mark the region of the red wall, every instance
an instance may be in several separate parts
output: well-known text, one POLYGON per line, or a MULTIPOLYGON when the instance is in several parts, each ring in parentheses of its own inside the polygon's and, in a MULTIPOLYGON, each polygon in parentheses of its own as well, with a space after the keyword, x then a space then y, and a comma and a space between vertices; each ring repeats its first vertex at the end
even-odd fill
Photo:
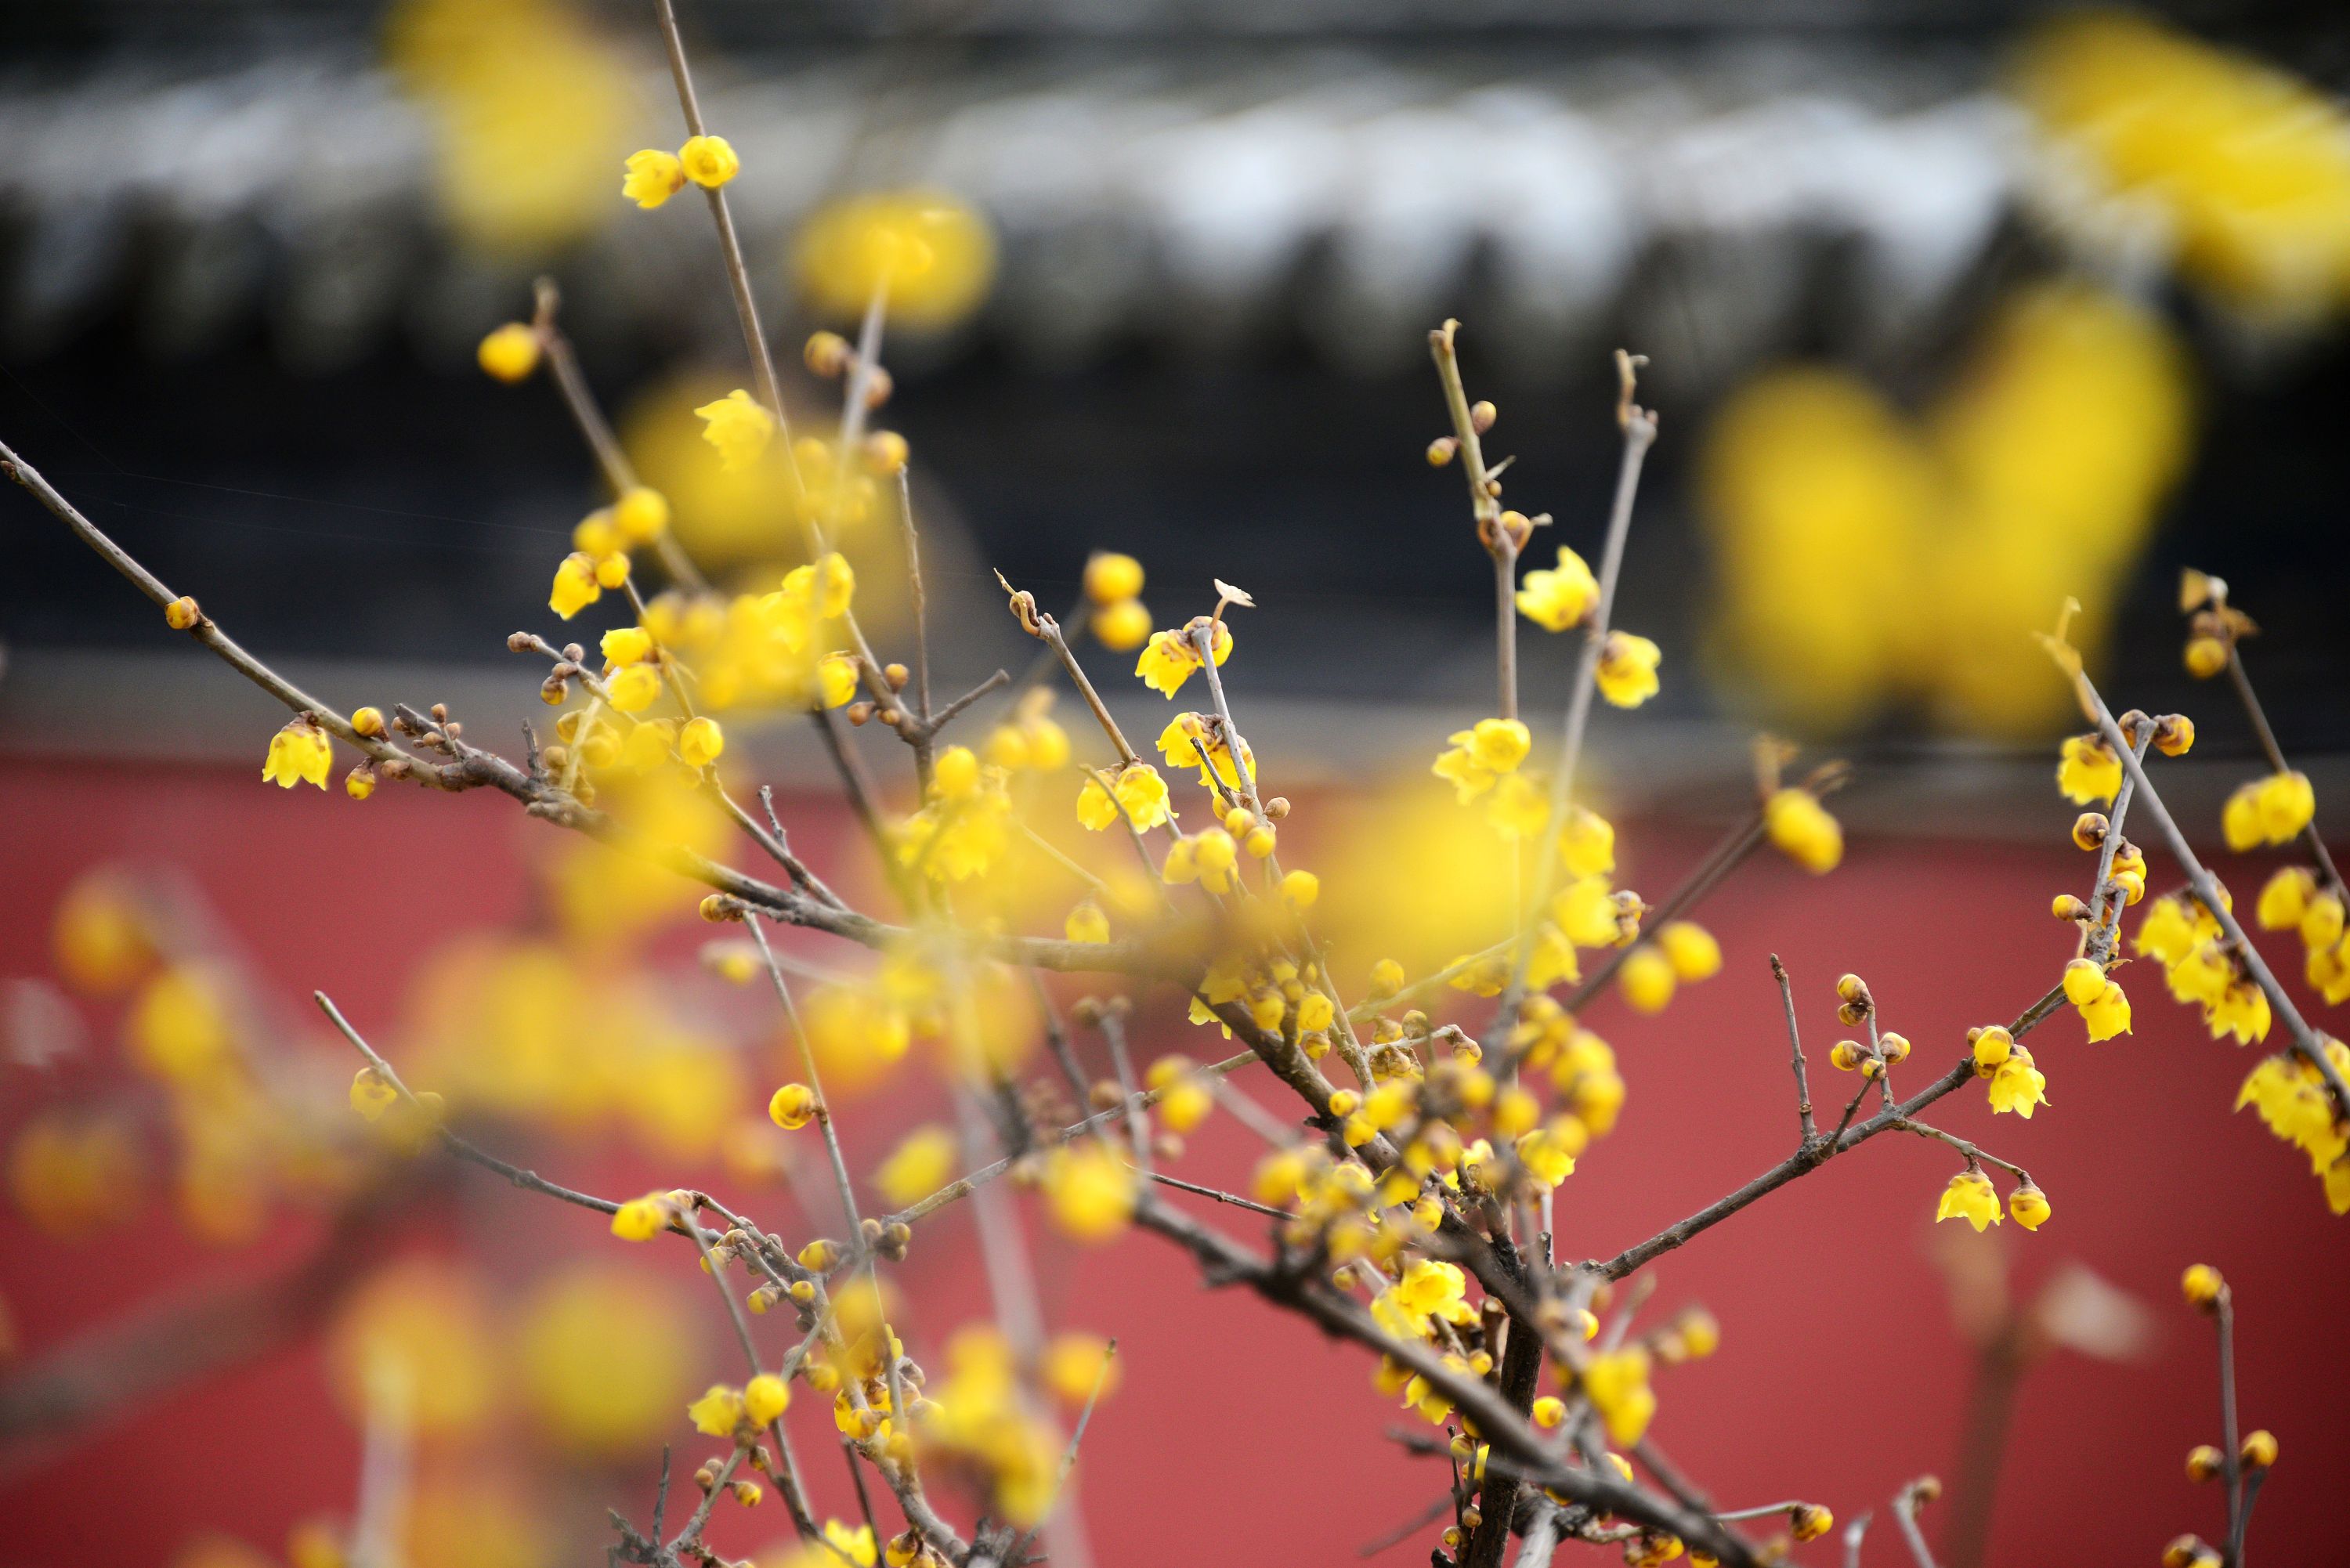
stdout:
MULTIPOLYGON (((1938 1106, 1935 1119, 2031 1167, 2056 1210, 2036 1236, 2002 1229, 2027 1293, 2061 1261, 2078 1260, 2150 1303, 2162 1334, 2151 1360, 2122 1367, 2059 1354, 2035 1369, 2023 1390, 1993 1547, 1996 1563, 2149 1562, 2174 1532, 2220 1529, 2218 1495, 2183 1479, 2186 1449, 2217 1435, 2210 1328, 2178 1304, 2179 1269, 2207 1260, 2229 1274, 2241 1306, 2240 1371, 2246 1423, 2277 1431, 2284 1456, 2259 1506, 2254 1547, 2270 1561, 2342 1561, 2329 1475, 2350 1464, 2338 1327, 2350 1314, 2350 1250, 2302 1160, 2229 1106, 2253 1054, 2210 1042, 2146 968, 2128 970, 2137 1033, 2092 1047, 2068 1012, 2033 1038, 2053 1101, 2033 1123, 1992 1117, 1972 1089, 1938 1106)), ((1823 1100, 1855 1082, 1825 1068, 1833 977, 1856 969, 1921 1057, 1899 1076, 1921 1084, 1970 1023, 2010 1018, 2053 981, 2070 945, 2044 912, 2053 892, 2081 881, 2081 857, 2058 845, 2071 812, 2051 795, 2047 850, 1923 842, 1857 843, 1842 871, 1815 881, 1773 859, 1741 873, 1704 912, 1728 952, 1727 971, 1646 1021, 1605 1000, 1587 1020, 1617 1046, 1632 1096, 1617 1136, 1596 1147, 1559 1194, 1562 1255, 1605 1255, 1652 1233, 1784 1155, 1795 1132, 1784 1043, 1764 944, 1774 944, 1796 977, 1823 1100)), ((1724 1507, 1804 1496, 1850 1517, 1922 1470, 1950 1474, 1967 1368, 1927 1246, 1950 1156, 1922 1140, 1883 1137, 1655 1264, 1660 1308, 1702 1299, 1723 1322, 1724 1345, 1712 1361, 1661 1371, 1658 1439, 1724 1507)), ((1365 1356, 1233 1295, 1211 1293, 1160 1242, 1138 1235, 1101 1251, 1036 1242, 1052 1322, 1119 1334, 1127 1380, 1094 1423, 1078 1475, 1098 1559, 1107 1563, 1341 1562, 1437 1495, 1441 1471, 1398 1453, 1365 1356)), ((111 858, 181 866, 199 880, 289 1004, 324 985, 356 1015, 384 1017, 452 906, 485 923, 523 910, 525 824, 502 796, 437 797, 389 787, 369 803, 265 788, 246 770, 172 773, 16 761, 0 763, 0 977, 47 972, 47 911, 77 872, 111 858)), ((163 1396, 88 1444, 0 1472, 0 1557, 37 1563, 164 1562, 192 1529, 225 1528, 273 1547, 294 1520, 349 1506, 357 1442, 327 1401, 316 1346, 303 1344, 204 1386, 163 1396)), ((60 1245, 0 1216, 0 1284, 30 1357, 171 1289, 253 1266, 185 1243, 156 1210, 137 1228, 137 1249, 60 1245)), ((984 1308, 965 1215, 920 1242, 906 1280, 916 1302, 953 1302, 915 1322, 916 1343, 984 1308)), ((1201 1131, 1178 1171, 1235 1183, 1254 1149, 1222 1116, 1201 1131)), ((584 1480, 570 1501, 592 1531, 606 1501, 645 1511, 650 1471, 584 1480)), ((1703 845, 1637 828, 1642 888, 1663 888, 1703 845)), ((832 1510, 852 1507, 811 1400, 799 1444, 832 1510)), ((745 1553, 782 1528, 774 1512, 722 1515, 721 1549, 745 1553)), ((529 1210, 532 1224, 609 1248, 590 1215, 529 1210)), ((641 1185, 645 1172, 585 1163, 558 1172, 588 1187, 641 1185)), ((6 1121, 20 1116, 25 1074, 9 1068, 6 1121)), ((493 1225, 522 1195, 479 1195, 493 1225)), ((299 1251, 299 1230, 260 1249, 268 1257, 299 1251)), ((877 1158, 887 1135, 873 1131, 852 1158, 877 1158)), ((1387 1560, 1421 1561, 1427 1537, 1387 1560)), ((1833 1540, 1799 1555, 1839 1561, 1833 1540)))

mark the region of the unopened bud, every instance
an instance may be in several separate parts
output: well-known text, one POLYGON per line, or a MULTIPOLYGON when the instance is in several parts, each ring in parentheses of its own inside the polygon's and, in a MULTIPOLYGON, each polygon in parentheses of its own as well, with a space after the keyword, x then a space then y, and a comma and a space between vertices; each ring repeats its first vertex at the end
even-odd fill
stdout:
POLYGON ((1285 819, 1292 812, 1292 804, 1286 797, 1275 796, 1264 802, 1265 813, 1270 819, 1278 822, 1285 819))
POLYGON ((2090 913, 2089 907, 2076 896, 2069 894, 2059 894, 2052 902, 2051 914, 2059 920, 2078 921, 2086 919, 2090 913))
POLYGON ((165 606, 165 618, 169 628, 177 630, 188 630, 196 626, 202 618, 197 601, 190 596, 181 596, 165 606))
POLYGON ((850 346, 841 335, 828 330, 821 330, 811 335, 804 344, 803 359, 807 369, 816 376, 828 379, 839 375, 849 362, 852 352, 850 346))
POLYGON ((878 365, 871 367, 865 391, 864 400, 868 409, 877 409, 884 405, 891 396, 894 387, 893 379, 886 369, 878 365))
POLYGON ((1456 438, 1451 436, 1443 436, 1431 441, 1427 449, 1426 455, 1428 462, 1433 467, 1446 466, 1451 462, 1458 449, 1459 443, 1456 438))
POLYGON ((846 711, 848 719, 852 725, 861 727, 871 720, 876 711, 874 703, 868 701, 860 701, 848 705, 846 711))
POLYGON ((2174 713, 2165 716, 2158 721, 2153 742, 2154 748, 2166 756, 2174 757, 2185 754, 2193 745, 2196 732, 2193 721, 2186 715, 2174 713))
POLYGON ((698 911, 702 919, 716 924, 742 919, 740 907, 725 895, 714 893, 704 897, 698 905, 698 911))
POLYGON ((1498 418, 1498 410, 1494 403, 1490 400, 1482 400, 1472 405, 1470 410, 1471 427, 1480 435, 1492 429, 1498 418))
POLYGON ((884 667, 883 675, 893 691, 902 691, 910 680, 910 672, 904 663, 893 662, 884 667))
POLYGON ((2104 814, 2093 811, 2081 814, 2072 827, 2072 840, 2079 849, 2093 852, 2100 848, 2110 830, 2109 821, 2104 814))

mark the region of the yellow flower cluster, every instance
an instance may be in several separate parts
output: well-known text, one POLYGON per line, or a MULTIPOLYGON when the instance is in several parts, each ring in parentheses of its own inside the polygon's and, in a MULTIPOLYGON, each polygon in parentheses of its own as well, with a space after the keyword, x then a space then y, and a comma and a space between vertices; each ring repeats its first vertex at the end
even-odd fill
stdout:
POLYGON ((2270 1001, 2227 942, 2219 920, 2190 893, 2183 891, 2150 899, 2132 943, 2137 952, 2156 959, 2163 966, 2169 991, 2177 1001, 2202 1006, 2206 1023, 2215 1039, 2233 1035, 2240 1044, 2265 1039, 2272 1023, 2270 1001))
POLYGON ((984 220, 968 205, 941 192, 912 191, 866 193, 829 203, 811 216, 796 241, 795 262, 801 290, 817 315, 854 320, 882 293, 893 322, 920 330, 942 329, 969 315, 984 298, 994 271, 994 240, 984 220))
MULTIPOLYGON (((2329 1208, 2337 1215, 2350 1214, 2350 1126, 2338 1119, 2335 1106, 2317 1068, 2295 1054, 2281 1054, 2265 1058, 2249 1074, 2235 1102, 2238 1110, 2250 1104, 2274 1135, 2310 1156, 2313 1173, 2322 1180, 2329 1208)), ((2337 1074, 2350 1075, 2350 1047, 2329 1036, 2321 1036, 2321 1050, 2337 1074)))
POLYGON ((2165 235, 2184 271, 2241 310, 2286 321, 2306 320, 2338 307, 2350 291, 2350 119, 2333 97, 2278 68, 2189 36, 2150 16, 2114 11, 2084 15, 2044 28, 2023 57, 2016 89, 2044 133, 2066 151, 2069 165, 2101 184, 2111 202, 2080 205, 2098 226, 2126 221, 2134 232, 2165 235))
POLYGON ((2314 796, 2311 781, 2299 771, 2286 771, 2241 785, 2229 796, 2222 812, 2222 830, 2230 849, 2241 853, 2262 845, 2285 844, 2302 832, 2314 818, 2314 796))
POLYGON ((2331 1006, 2350 999, 2350 935, 2345 935, 2345 897, 2340 887, 2321 884, 2314 873, 2305 867, 2292 866, 2279 869, 2262 888, 2254 914, 2262 929, 2296 931, 2305 950, 2305 981, 2331 1006))
POLYGON ((654 149, 640 150, 626 159, 622 194, 643 210, 658 209, 690 182, 712 191, 731 182, 741 170, 740 159, 729 141, 719 136, 699 135, 690 138, 675 154, 654 149))

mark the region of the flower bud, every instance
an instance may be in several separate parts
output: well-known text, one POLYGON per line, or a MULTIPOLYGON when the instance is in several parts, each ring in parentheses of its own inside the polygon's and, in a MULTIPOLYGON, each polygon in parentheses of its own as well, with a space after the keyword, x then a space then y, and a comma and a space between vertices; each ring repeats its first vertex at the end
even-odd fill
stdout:
POLYGON ((2262 1469, 2273 1465, 2278 1456, 2279 1449, 2277 1440, 2267 1429, 2257 1429, 2244 1438, 2240 1451, 2240 1460, 2249 1469, 2262 1469))
POLYGON ((806 341, 803 350, 804 362, 812 374, 827 379, 839 375, 848 364, 852 354, 850 345, 840 334, 827 330, 820 330, 811 335, 806 341))
POLYGON ((183 595, 174 599, 165 607, 165 617, 168 626, 173 630, 187 630, 196 626, 202 617, 197 602, 193 597, 183 595))
POLYGON ((1897 1064, 1907 1059, 1911 1051, 1911 1045, 1906 1037, 1897 1033, 1888 1032, 1880 1036, 1879 1050, 1887 1064, 1897 1064))
POLYGON ((721 923, 742 919, 740 910, 727 896, 714 893, 702 898, 698 906, 698 911, 702 919, 712 923, 721 923))
POLYGON ((2072 828, 2072 840, 2079 849, 2093 852, 2101 847, 2110 829, 2110 823, 2104 814, 2092 811, 2080 814, 2072 828))
POLYGON ((1451 436, 1441 436, 1430 441, 1426 452, 1427 462, 1433 467, 1444 467, 1451 462, 1458 449, 1459 443, 1456 438, 1451 436))
POLYGON ((2086 919, 2090 913, 2089 907, 2074 895, 2060 894, 2052 901, 2051 913, 2055 919, 2067 921, 2079 921, 2086 919))
POLYGON ((2216 637, 2199 636, 2189 639, 2184 649, 2184 664, 2189 673, 2196 679, 2208 679, 2217 675, 2228 666, 2229 651, 2225 643, 2216 637))
POLYGON ((2219 1449, 2210 1445, 2199 1445, 2189 1450, 2185 1462, 2186 1472, 2189 1480, 2199 1483, 2209 1481, 2221 1473, 2224 1468, 2224 1457, 2219 1449))
POLYGON ((2158 722, 2153 742, 2155 748, 2168 757, 2177 757, 2187 753, 2193 746, 2196 732, 2193 721, 2186 715, 2174 713, 2163 716, 2158 722))
POLYGON ((2206 1312, 2216 1312, 2218 1303, 2226 1287, 2223 1278, 2217 1270, 2207 1264, 2196 1263, 2184 1272, 2181 1281, 2182 1293, 2189 1305, 2206 1312))
POLYGON ((1491 430, 1497 421, 1498 410, 1495 404, 1490 400, 1482 400, 1472 405, 1470 410, 1471 429, 1481 435, 1491 430))

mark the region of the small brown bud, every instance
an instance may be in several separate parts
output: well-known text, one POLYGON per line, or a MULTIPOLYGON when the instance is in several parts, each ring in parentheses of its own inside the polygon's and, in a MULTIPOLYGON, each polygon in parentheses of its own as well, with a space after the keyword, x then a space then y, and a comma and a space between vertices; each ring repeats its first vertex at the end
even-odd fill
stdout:
POLYGON ((884 405, 893 393, 894 383, 889 372, 877 364, 871 368, 865 391, 864 400, 868 409, 877 409, 884 405))
POLYGON ((437 722, 445 723, 448 718, 448 709, 444 703, 436 702, 430 708, 430 716, 437 722))
POLYGON ((846 711, 847 716, 853 726, 861 727, 870 721, 876 711, 874 703, 868 701, 860 701, 848 705, 846 711))
POLYGON ((731 1482, 729 1489, 733 1500, 738 1505, 748 1508, 757 1506, 763 1497, 763 1489, 755 1483, 738 1480, 731 1482))
POLYGON ((1089 995, 1079 998, 1072 1006, 1071 1014, 1072 1020, 1081 1026, 1090 1028, 1097 1025, 1103 1015, 1102 1003, 1098 998, 1089 995))
POLYGON ((1472 1532, 1482 1525, 1483 1516, 1478 1508, 1471 1506, 1463 1511, 1460 1521, 1462 1527, 1472 1532))
POLYGON ((910 446, 904 435, 893 431, 879 431, 868 435, 862 445, 861 455, 868 472, 879 476, 895 475, 905 469, 910 455, 910 446))
POLYGON ((387 780, 400 780, 410 776, 412 771, 412 764, 408 759, 401 757, 391 757, 384 760, 378 764, 377 770, 380 776, 387 780))
POLYGON ((2093 811, 2080 814, 2072 828, 2072 841, 2082 850, 2094 852, 2102 846, 2110 829, 2110 823, 2104 814, 2093 811))
POLYGON ((203 618, 197 602, 192 597, 183 595, 171 601, 165 607, 165 618, 169 628, 177 630, 190 630, 203 618))
POLYGON ((1943 1487, 1938 1477, 1929 1474, 1919 1478, 1909 1489, 1911 1497, 1919 1504, 1930 1503, 1939 1500, 1943 1491, 1943 1487))
MULTIPOLYGON (((910 1247, 911 1233, 910 1225, 901 1221, 889 1224, 885 1227, 879 1244, 882 1254, 892 1261, 903 1261, 910 1247)), ((919 1367, 913 1367, 913 1381, 919 1383, 920 1379, 919 1367)))
POLYGON ((1153 1153, 1158 1158, 1171 1161, 1180 1158, 1184 1148, 1184 1141, 1180 1136, 1170 1132, 1161 1132, 1152 1141, 1153 1153))
POLYGON ((696 1470, 694 1477, 695 1482, 704 1494, 711 1492, 716 1485, 716 1467, 713 1463, 706 1462, 696 1470))
POLYGON ((2208 1482, 2223 1471, 2224 1457, 2219 1449, 2210 1445, 2199 1445, 2191 1449, 2186 1458, 2185 1468, 2189 1480, 2198 1483, 2208 1482))
POLYGON ((565 645, 560 650, 563 659, 575 666, 584 664, 587 655, 583 645, 575 641, 565 645))
POLYGON ((543 702, 550 706, 559 706, 567 699, 567 682, 558 677, 551 675, 541 684, 540 696, 543 702))
POLYGON ((525 631, 517 631, 509 635, 506 645, 511 652, 523 653, 534 651, 536 640, 533 634, 525 631))
POLYGON ((551 743, 543 749, 541 757, 543 767, 551 772, 560 772, 568 764, 570 753, 567 746, 561 743, 551 743))
POLYGON ((861 1219, 859 1228, 864 1246, 870 1249, 879 1242, 883 1235, 884 1226, 879 1219, 869 1216, 861 1219))
POLYGON ((903 663, 892 662, 884 667, 883 674, 892 691, 903 691, 910 679, 910 671, 903 663))
POLYGON ((1481 400, 1472 405, 1470 410, 1471 428, 1481 435, 1492 428, 1498 418, 1498 410, 1495 404, 1490 400, 1481 400))
POLYGON ((1123 1089, 1116 1083, 1107 1079, 1096 1081, 1090 1087, 1087 1095, 1095 1110, 1107 1110, 1120 1105, 1126 1097, 1123 1089))
POLYGON ((1276 822, 1287 819, 1293 808, 1291 802, 1285 796, 1275 796, 1264 801, 1265 815, 1268 818, 1276 822))
POLYGON ((703 920, 714 923, 722 923, 742 919, 740 907, 725 895, 713 893, 702 898, 698 906, 698 912, 703 920))
POLYGON ((463 724, 460 722, 449 722, 442 724, 443 734, 450 740, 453 741, 461 737, 463 732, 463 724))
POLYGON ((806 341, 803 351, 804 362, 812 374, 828 379, 840 375, 853 356, 851 347, 840 334, 827 330, 820 330, 811 335, 806 341))
POLYGON ((1457 438, 1451 436, 1441 436, 1430 441, 1426 452, 1427 462, 1433 467, 1443 467, 1450 463, 1457 452, 1459 444, 1457 438))

